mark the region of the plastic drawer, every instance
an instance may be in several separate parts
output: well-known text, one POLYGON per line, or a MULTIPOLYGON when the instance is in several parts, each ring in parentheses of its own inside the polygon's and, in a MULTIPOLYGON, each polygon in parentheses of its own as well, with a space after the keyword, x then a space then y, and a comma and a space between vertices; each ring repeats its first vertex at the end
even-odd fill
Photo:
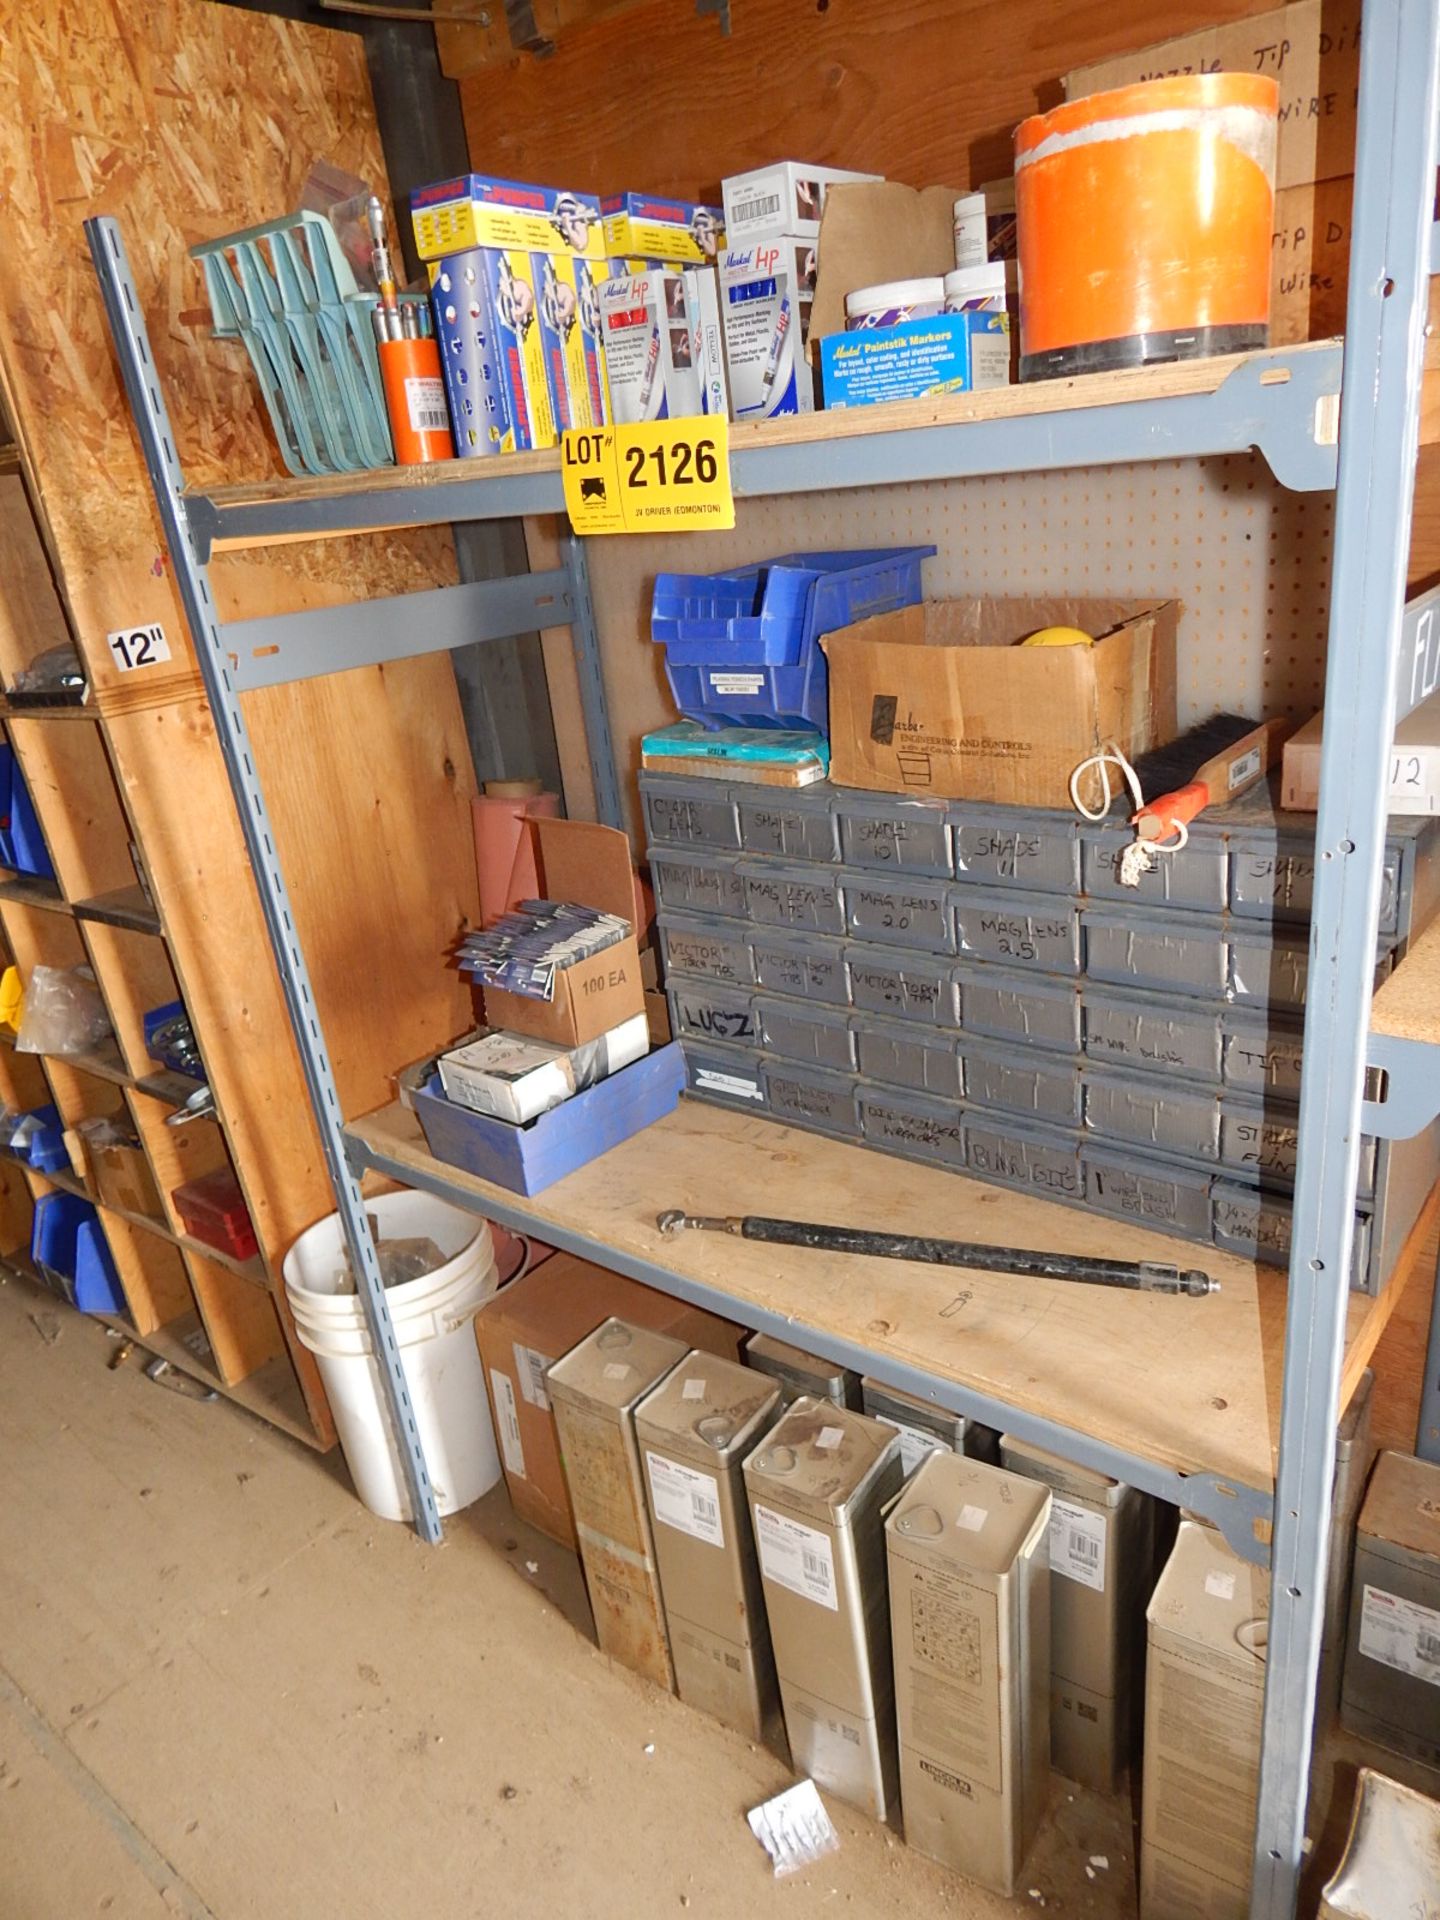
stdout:
POLYGON ((844 932, 844 911, 837 872, 818 867, 791 866, 748 856, 741 867, 746 913, 753 924, 838 935, 844 932))
POLYGON ((956 878, 992 886, 1015 886, 1024 890, 1073 896, 1080 891, 1081 873, 1079 840, 1076 821, 1061 814, 1016 809, 952 805, 951 820, 956 878))
POLYGON ((676 973, 667 980, 667 992, 674 1035, 684 1041, 692 1038, 755 1046, 760 1045, 760 1022, 754 999, 744 987, 733 987, 699 978, 692 979, 676 973))
POLYGON ((849 998, 844 946, 838 941, 811 936, 758 929, 750 935, 756 982, 766 990, 829 1005, 848 1006, 849 998))
POLYGON ((964 1033, 1072 1053, 1080 1051, 1080 996, 1074 983, 1010 973, 991 967, 959 968, 954 973, 959 996, 959 1023, 964 1033))
POLYGON ((907 1024, 875 1019, 859 1024, 856 1037, 860 1073, 868 1079, 936 1096, 958 1099, 963 1091, 961 1068, 956 1042, 915 1023, 907 1024))
POLYGON ((733 859, 720 855, 657 846, 649 851, 649 862, 658 902, 663 909, 714 914, 737 919, 746 917, 745 892, 741 874, 733 859))
POLYGON ((1221 1015, 1222 1043, 1222 1081, 1237 1091, 1268 1095, 1293 1101, 1299 1097, 1303 1035, 1300 1027, 1239 1008, 1226 1008, 1221 1015))
POLYGON ((848 1014, 798 1001, 776 1000, 757 995, 755 1010, 759 1027, 759 1044, 767 1051, 787 1059, 853 1073, 856 1066, 856 1045, 848 1014))
POLYGON ((1220 1009, 1174 997, 1108 990, 1087 984, 1082 991, 1083 1019, 1083 1052, 1092 1060, 1216 1083, 1222 1078, 1223 1046, 1220 1009))
POLYGON ((1006 1121, 1003 1116, 967 1109, 964 1118, 967 1168, 977 1176, 1004 1185, 1038 1191, 1052 1198, 1083 1199, 1083 1174, 1074 1138, 1006 1121))
POLYGON ((1096 1209, 1133 1222, 1204 1242, 1211 1238, 1211 1176, 1205 1172, 1147 1163, 1135 1156, 1119 1157, 1086 1144, 1080 1148, 1088 1203, 1096 1209))
POLYGON ((755 978, 755 965, 749 938, 731 924, 673 916, 667 912, 659 922, 660 942, 667 972, 673 970, 738 985, 751 984, 755 978))
POLYGON ((744 1110, 763 1111, 765 1103, 759 1056, 753 1049, 712 1046, 686 1038, 681 1042, 687 1091, 707 1100, 744 1110))
POLYGON ((1133 829, 1126 825, 1083 832, 1082 882, 1085 893, 1098 901, 1112 901, 1142 908, 1170 908, 1217 914, 1225 910, 1228 894, 1228 852, 1224 839, 1194 833, 1181 855, 1155 854, 1153 866, 1141 873, 1135 887, 1124 885, 1118 876, 1121 857, 1134 838, 1133 829))
POLYGON ((950 888, 944 880, 887 878, 845 871, 843 883, 846 928, 855 939, 945 953, 954 952, 954 930, 948 902, 950 888))
POLYGON ((951 833, 943 803, 908 800, 901 796, 854 796, 846 789, 836 805, 842 858, 846 863, 864 868, 948 879, 952 871, 951 833))
POLYGON ((692 779, 641 772, 640 788, 649 842, 732 851, 739 850, 741 842, 736 799, 725 784, 709 779, 692 779))
POLYGON ((857 1093, 862 1133, 866 1144, 904 1157, 963 1171, 967 1168, 962 1111, 957 1105, 862 1083, 857 1093))
POLYGON ((1157 1152, 1214 1162, 1219 1158, 1220 1108, 1217 1094, 1205 1088, 1173 1085, 1162 1077, 1095 1068, 1087 1062, 1083 1076, 1084 1127, 1091 1133, 1134 1143, 1157 1152))
POLYGON ((949 1029, 958 1024, 959 1004, 951 966, 946 959, 887 952, 854 944, 845 949, 850 1002, 857 1010, 949 1029))
POLYGON ((1053 974, 1076 974, 1080 965, 1080 914, 1074 906, 1041 896, 1030 896, 1020 892, 996 893, 959 885, 950 891, 959 953, 967 959, 993 962, 1003 967, 1032 969, 1053 974))
POLYGON ((825 863, 835 862, 838 854, 838 838, 827 788, 809 797, 804 792, 779 795, 763 788, 753 793, 742 793, 737 800, 741 844, 747 852, 825 863))
POLYGON ((762 1067, 766 1103, 773 1117, 844 1138, 860 1138, 860 1128, 855 1081, 820 1068, 781 1062, 767 1056, 762 1067))
POLYGON ((1034 1052, 990 1047, 977 1047, 962 1042, 961 1051, 965 1097, 968 1105, 995 1108, 1073 1128, 1081 1121, 1080 1071, 1077 1062, 1045 1059, 1034 1052))
POLYGON ((1086 908, 1082 913, 1086 975, 1093 979, 1219 999, 1226 994, 1228 978, 1227 951, 1223 928, 1215 924, 1186 925, 1177 917, 1165 925, 1153 919, 1126 916, 1107 910, 1086 908))

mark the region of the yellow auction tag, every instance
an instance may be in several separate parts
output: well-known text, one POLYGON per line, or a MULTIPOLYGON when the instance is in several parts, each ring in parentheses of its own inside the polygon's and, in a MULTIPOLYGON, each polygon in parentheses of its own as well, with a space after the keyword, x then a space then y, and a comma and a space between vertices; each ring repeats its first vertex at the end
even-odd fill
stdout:
POLYGON ((636 533, 734 528, 735 516, 729 464, 728 421, 719 415, 565 431, 562 441, 562 471, 567 513, 578 534, 636 533))

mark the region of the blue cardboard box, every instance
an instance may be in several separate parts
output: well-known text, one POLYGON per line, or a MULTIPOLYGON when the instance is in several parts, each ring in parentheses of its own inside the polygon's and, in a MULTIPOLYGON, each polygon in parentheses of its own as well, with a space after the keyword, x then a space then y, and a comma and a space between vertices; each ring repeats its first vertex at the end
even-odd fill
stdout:
POLYGON ((889 327, 847 330, 829 335, 820 342, 824 408, 829 410, 950 393, 969 392, 1008 385, 1010 364, 1008 315, 1002 312, 974 311, 911 319, 889 327))
POLYGON ((686 1075, 679 1045, 671 1042, 522 1126, 456 1106, 444 1097, 436 1071, 410 1097, 434 1157, 520 1194, 532 1195, 603 1154, 676 1108, 686 1075))

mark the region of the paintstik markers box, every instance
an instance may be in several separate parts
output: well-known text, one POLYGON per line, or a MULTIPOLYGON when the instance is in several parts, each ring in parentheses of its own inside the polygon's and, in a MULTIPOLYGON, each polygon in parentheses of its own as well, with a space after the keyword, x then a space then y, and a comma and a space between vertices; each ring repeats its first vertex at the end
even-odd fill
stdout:
POLYGON ((608 281, 601 286, 599 296, 611 414, 617 424, 700 415, 701 391, 683 269, 656 269, 608 281))
POLYGON ((599 198, 589 194, 470 173, 423 187, 411 194, 411 213, 417 252, 426 261, 476 246, 523 252, 567 253, 598 262, 605 258, 599 198))
POLYGON ((1145 1632, 1144 1612, 1152 1587, 1155 1547, 1153 1502, 1141 1491, 1007 1435, 1001 1441, 1001 1465, 1050 1488, 1051 1646, 1049 1669, 1052 1763, 1058 1771, 1100 1793, 1114 1793, 1133 1753, 1145 1632))
POLYGON ((601 1649, 636 1672, 673 1692, 674 1678, 633 1415, 640 1401, 686 1356, 683 1342, 611 1317, 546 1371, 546 1388, 553 1407, 580 1552, 601 1649))
POLYGON ((1140 1920, 1176 1920, 1176 1916, 1203 1916, 1205 1920, 1249 1920, 1270 1584, 1268 1571, 1239 1558, 1216 1530, 1182 1519, 1174 1547, 1147 1609, 1148 1637, 1143 1759, 1140 1920))
POLYGON ((725 242, 723 209, 663 196, 630 192, 607 196, 600 200, 605 251, 613 258, 635 257, 673 262, 714 262, 725 242))
POLYGON ((779 1407, 779 1391, 769 1379, 706 1352, 692 1352, 636 1409, 635 1422, 679 1698, 755 1741, 779 1731, 779 1702, 773 1655, 743 1474, 743 1458, 772 1426, 779 1407))
POLYGON ((896 1799, 897 1770, 882 1511, 903 1482, 898 1435, 878 1422, 827 1401, 803 1395, 743 1464, 791 1754, 795 1770, 878 1820, 885 1820, 896 1799))
POLYGON ((801 352, 814 291, 815 257, 813 241, 787 235, 743 249, 730 248, 720 257, 719 295, 730 384, 731 412, 736 421, 814 410, 813 375, 801 352))
POLYGON ((904 1823, 909 1845, 1004 1895, 1013 1894, 1044 1812, 1049 1781, 1048 1696, 1049 1648, 1048 1490, 1037 1483, 949 1452, 935 1452, 923 1461, 885 1523, 904 1823))

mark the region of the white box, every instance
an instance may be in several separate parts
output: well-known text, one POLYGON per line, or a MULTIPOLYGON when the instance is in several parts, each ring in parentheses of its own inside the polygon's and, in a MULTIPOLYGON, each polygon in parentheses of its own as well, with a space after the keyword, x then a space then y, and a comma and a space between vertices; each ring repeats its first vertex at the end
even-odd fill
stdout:
MULTIPOLYGON (((1388 763, 1387 811, 1398 814, 1432 814, 1440 812, 1440 690, 1421 702, 1397 724, 1388 763)), ((1318 803, 1323 714, 1316 714, 1287 741, 1283 749, 1282 806, 1292 810, 1315 811, 1318 803)))
POLYGON ((700 415, 701 389, 695 354, 684 270, 657 268, 609 280, 599 290, 606 373, 613 421, 621 424, 700 415))
POLYGON ((875 182, 884 176, 796 162, 777 162, 723 180, 722 185, 727 243, 733 248, 750 246, 757 240, 786 234, 813 239, 818 236, 825 194, 831 184, 846 182, 875 182))
POLYGON ((589 1042, 569 1050, 553 1043, 505 1031, 493 1031, 441 1057, 438 1063, 443 1091, 452 1104, 521 1125, 645 1055, 649 1048, 648 1017, 641 1012, 589 1042))
POLYGON ((814 242, 789 235, 723 253, 719 267, 719 294, 729 375, 731 415, 736 421, 768 418, 780 414, 814 411, 814 377, 802 352, 816 280, 814 242))
POLYGON ((701 389, 701 410, 705 415, 729 416, 729 390, 725 364, 723 328, 721 318, 717 273, 712 265, 686 268, 684 274, 693 344, 693 355, 701 389))

